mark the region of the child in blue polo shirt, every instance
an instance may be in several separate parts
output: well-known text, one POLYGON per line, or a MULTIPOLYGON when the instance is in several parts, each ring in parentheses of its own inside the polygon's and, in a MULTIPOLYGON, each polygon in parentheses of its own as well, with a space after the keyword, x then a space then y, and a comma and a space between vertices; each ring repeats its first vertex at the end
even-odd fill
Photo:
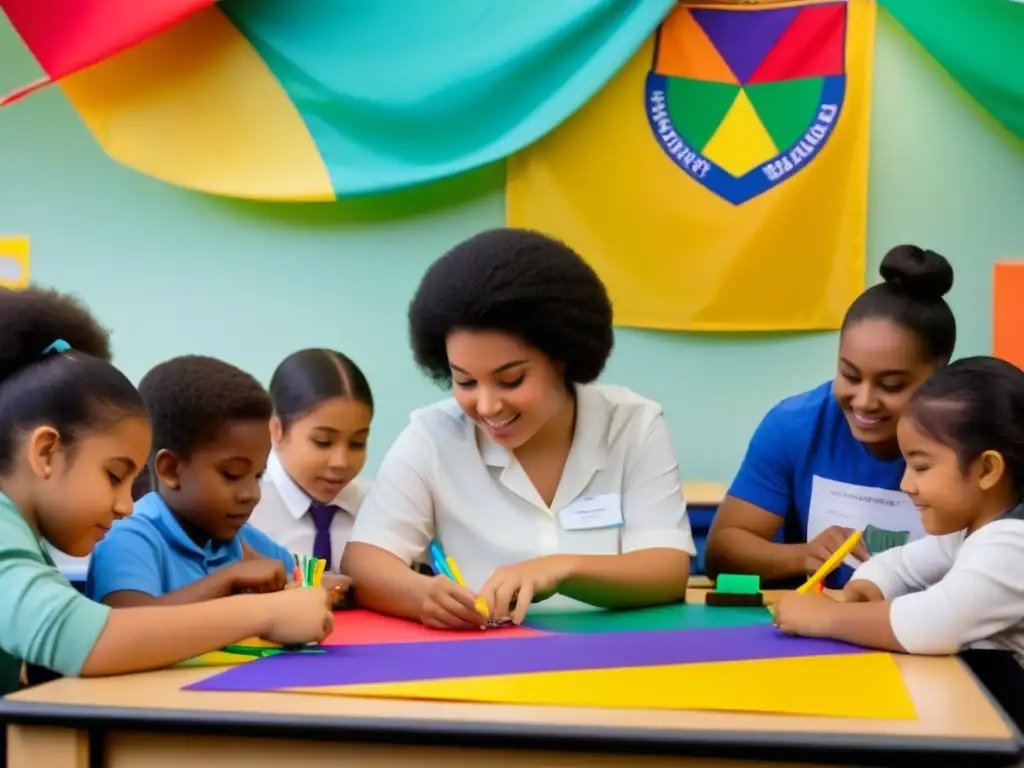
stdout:
POLYGON ((292 589, 260 595, 238 595, 204 603, 122 610, 88 600, 69 583, 52 560, 53 549, 74 557, 86 557, 113 526, 132 512, 131 485, 150 453, 151 427, 141 395, 125 376, 112 365, 108 334, 79 302, 58 292, 32 287, 19 291, 0 288, 0 485, 0 697, 18 689, 25 664, 61 675, 99 676, 130 673, 166 666, 256 635, 287 645, 322 639, 332 626, 324 589, 292 589))
POLYGON ((269 394, 253 376, 219 359, 201 356, 183 356, 164 362, 147 373, 138 386, 153 424, 153 446, 149 463, 155 488, 136 502, 134 515, 118 522, 94 552, 85 589, 90 597, 114 607, 192 603, 243 592, 269 592, 284 589, 293 570, 290 553, 247 523, 260 497, 260 482, 271 448, 269 423, 273 408, 269 394))

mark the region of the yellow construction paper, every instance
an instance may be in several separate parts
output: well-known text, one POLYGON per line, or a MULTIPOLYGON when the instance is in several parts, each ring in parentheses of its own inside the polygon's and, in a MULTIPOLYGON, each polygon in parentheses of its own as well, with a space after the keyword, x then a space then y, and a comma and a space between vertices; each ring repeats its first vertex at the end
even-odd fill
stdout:
POLYGON ((254 660, 258 657, 253 656, 234 654, 221 651, 213 651, 179 663, 174 666, 181 667, 213 667, 230 666, 249 662, 254 660))
POLYGON ((150 39, 61 81, 60 85, 104 151, 117 161, 140 172, 181 187, 238 198, 309 202, 335 200, 331 179, 317 147, 294 104, 255 49, 216 6, 211 6, 150 39))
POLYGON ((30 242, 27 235, 12 235, 10 236, 0 236, 0 286, 7 288, 19 290, 28 286, 30 274, 30 242))
MULTIPOLYGON (((252 661, 259 657, 240 654, 236 654, 220 650, 205 653, 174 665, 180 667, 202 667, 231 666, 252 661)), ((272 648, 282 646, 260 638, 250 638, 240 641, 237 645, 272 648)))
POLYGON ((367 697, 480 702, 546 706, 706 710, 871 719, 916 720, 915 708, 893 657, 885 652, 860 654, 691 664, 651 667, 541 673, 395 683, 287 689, 294 692, 367 697))

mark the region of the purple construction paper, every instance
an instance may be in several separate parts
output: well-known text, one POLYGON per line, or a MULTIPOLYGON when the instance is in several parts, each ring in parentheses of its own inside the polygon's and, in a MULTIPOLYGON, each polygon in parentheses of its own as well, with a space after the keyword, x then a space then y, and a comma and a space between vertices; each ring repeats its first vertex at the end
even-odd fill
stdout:
POLYGON ((745 11, 709 9, 691 9, 692 17, 704 31, 714 46, 741 83, 747 82, 799 12, 800 8, 782 8, 769 10, 745 11))
POLYGON ((288 688, 364 684, 526 673, 670 665, 677 664, 862 653, 862 648, 834 641, 792 637, 783 634, 770 624, 714 629, 554 635, 504 640, 499 643, 441 643, 437 642, 328 647, 325 654, 278 654, 240 665, 187 687, 191 690, 220 691, 264 691, 288 688))

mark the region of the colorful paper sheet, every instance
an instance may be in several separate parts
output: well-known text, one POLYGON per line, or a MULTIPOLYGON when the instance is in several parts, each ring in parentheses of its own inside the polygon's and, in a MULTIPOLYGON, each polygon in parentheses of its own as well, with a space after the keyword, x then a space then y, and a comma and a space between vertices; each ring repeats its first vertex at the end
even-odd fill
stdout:
MULTIPOLYGON (((438 630, 425 627, 419 624, 362 610, 336 611, 334 631, 323 641, 322 646, 380 645, 388 644, 509 639, 541 636, 543 633, 520 627, 509 626, 480 632, 466 632, 438 630)), ((217 667, 232 666, 252 661, 256 657, 220 651, 215 651, 178 663, 178 667, 217 667)), ((258 638, 249 638, 239 644, 272 648, 280 646, 258 638)))
POLYGON ((699 631, 692 630, 594 634, 567 634, 508 640, 500 644, 460 643, 422 643, 352 646, 328 649, 328 655, 279 655, 261 659, 257 663, 240 666, 190 686, 192 690, 241 691, 264 691, 298 687, 373 683, 625 667, 634 667, 739 660, 865 653, 863 649, 839 642, 786 636, 770 625, 758 625, 699 631))
MULTIPOLYGON (((217 667, 230 666, 253 661, 258 657, 233 653, 222 650, 207 653, 179 663, 176 667, 217 667)), ((238 645, 245 645, 254 647, 277 648, 282 646, 260 638, 249 638, 239 642, 238 645)))
POLYGON ((522 627, 508 626, 480 631, 457 631, 433 629, 418 623, 361 610, 336 611, 334 631, 323 642, 323 646, 343 646, 406 643, 449 642, 481 640, 505 640, 541 636, 540 632, 522 627))
POLYGON ((764 608, 709 607, 702 604, 674 604, 643 609, 528 614, 525 625, 532 628, 548 632, 573 633, 702 629, 745 626, 771 623, 771 614, 764 608))
POLYGON ((915 708, 892 656, 883 652, 846 655, 616 669, 496 676, 373 685, 296 688, 292 692, 369 697, 481 702, 544 706, 708 710, 894 720, 916 719, 915 708))
POLYGON ((179 663, 174 666, 179 667, 185 667, 189 668, 198 667, 220 667, 233 666, 249 662, 255 661, 257 657, 237 654, 220 651, 213 651, 179 663))

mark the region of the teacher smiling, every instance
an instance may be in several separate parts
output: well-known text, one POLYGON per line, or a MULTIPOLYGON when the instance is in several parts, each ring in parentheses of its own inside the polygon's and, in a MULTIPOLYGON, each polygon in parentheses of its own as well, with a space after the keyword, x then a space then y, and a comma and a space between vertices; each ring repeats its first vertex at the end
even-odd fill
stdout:
POLYGON ((341 567, 354 579, 356 598, 365 607, 439 627, 473 629, 491 619, 521 622, 528 610, 632 607, 677 601, 684 598, 693 543, 681 490, 678 464, 660 406, 624 388, 594 383, 605 366, 613 345, 612 308, 603 284, 585 261, 564 244, 528 230, 501 229, 484 232, 458 245, 429 268, 409 309, 410 336, 416 360, 431 377, 452 389, 455 397, 417 411, 387 454, 355 524, 341 567), (457 564, 456 579, 422 576, 407 567, 423 556, 434 538, 457 564))
MULTIPOLYGON (((713 522, 707 541, 706 568, 710 576, 725 572, 756 573, 767 581, 787 581, 814 572, 855 529, 865 533, 852 558, 862 560, 887 548, 924 536, 916 508, 899 489, 905 466, 896 438, 896 424, 913 391, 937 369, 950 361, 955 345, 957 323, 944 297, 953 285, 953 269, 943 256, 908 244, 891 249, 879 267, 883 282, 867 289, 851 304, 841 328, 837 370, 834 380, 780 402, 766 415, 754 434, 739 470, 713 522)), ((830 577, 829 586, 840 587, 853 571, 846 565, 830 577)))

